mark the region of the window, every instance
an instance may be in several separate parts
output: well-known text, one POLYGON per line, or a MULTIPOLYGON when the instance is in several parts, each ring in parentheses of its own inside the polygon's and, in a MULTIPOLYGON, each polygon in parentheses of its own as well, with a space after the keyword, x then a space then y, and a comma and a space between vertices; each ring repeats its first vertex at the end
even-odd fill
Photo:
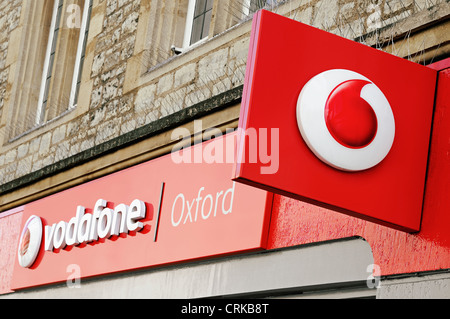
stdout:
POLYGON ((190 0, 187 13, 186 27, 183 45, 184 48, 188 47, 200 41, 208 36, 210 28, 212 18, 213 4, 213 0, 190 0))
POLYGON ((252 14, 263 7, 275 2, 275 0, 222 0, 218 1, 210 0, 152 0, 151 5, 147 11, 142 13, 142 19, 145 23, 140 22, 147 35, 146 42, 142 46, 140 53, 146 59, 146 72, 163 64, 171 58, 184 52, 208 38, 216 36, 237 24, 248 19, 252 14))
POLYGON ((10 62, 14 72, 11 76, 11 90, 5 101, 7 132, 5 136, 8 142, 12 142, 48 122, 62 116, 68 111, 76 106, 78 93, 81 82, 81 71, 83 67, 90 16, 92 9, 92 0, 41 0, 39 1, 24 1, 21 13, 21 21, 25 21, 21 30, 16 39, 19 54, 12 55, 10 62))
POLYGON ((249 16, 249 15, 254 13, 260 9, 262 9, 267 4, 271 4, 277 1, 265 0, 244 0, 243 3, 243 12, 244 16, 249 16))
MULTIPOLYGON (((182 48, 186 48, 195 44, 208 37, 211 28, 215 29, 214 33, 222 27, 217 25, 213 26, 212 17, 214 2, 213 0, 189 0, 187 12, 185 32, 182 48)), ((257 11, 267 5, 273 5, 278 2, 275 0, 230 0, 226 1, 221 1, 218 8, 218 12, 223 12, 223 13, 219 20, 227 16, 233 20, 237 17, 237 21, 233 21, 228 27, 235 24, 249 16, 257 11)), ((181 52, 183 49, 177 49, 181 52)))
POLYGON ((88 30, 88 22, 92 7, 92 0, 54 0, 52 18, 42 75, 42 78, 35 121, 35 125, 40 125, 62 114, 66 111, 76 106, 77 97, 81 81, 81 72, 83 64, 88 30))

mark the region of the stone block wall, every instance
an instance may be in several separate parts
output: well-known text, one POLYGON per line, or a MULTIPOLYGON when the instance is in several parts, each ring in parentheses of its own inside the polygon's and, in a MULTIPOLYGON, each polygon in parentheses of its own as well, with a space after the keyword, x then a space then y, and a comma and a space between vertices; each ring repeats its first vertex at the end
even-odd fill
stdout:
MULTIPOLYGON (((243 85, 249 41, 250 21, 245 22, 213 37, 199 47, 177 56, 172 56, 158 65, 149 68, 146 53, 148 25, 152 24, 151 16, 145 14, 155 0, 93 0, 93 8, 79 103, 77 110, 12 142, 4 138, 8 123, 0 122, 0 185, 8 185, 17 180, 108 142, 196 104, 243 85)), ((346 37, 364 42, 364 36, 375 30, 383 30, 414 17, 424 11, 428 12, 427 19, 417 23, 410 28, 420 28, 420 24, 435 20, 432 8, 437 6, 441 15, 450 15, 450 5, 448 0, 437 0, 433 2, 420 0, 291 0, 279 1, 279 6, 270 5, 266 8, 291 18, 346 37)), ((9 87, 8 48, 17 45, 21 38, 11 38, 11 33, 21 21, 21 2, 34 0, 0 1, 0 116, 5 116, 3 102, 9 87)), ((376 45, 372 37, 367 37, 371 45, 376 45)), ((390 36, 394 39, 395 30, 391 28, 390 36)), ((8 192, 13 186, 2 189, 8 192)))
POLYGON ((8 48, 11 40, 10 37, 12 31, 16 29, 19 23, 20 16, 21 12, 21 4, 22 0, 17 0, 13 1, 1 1, 0 4, 0 118, 3 113, 4 98, 7 88, 7 81, 9 73, 9 69, 7 65, 7 60, 8 48))

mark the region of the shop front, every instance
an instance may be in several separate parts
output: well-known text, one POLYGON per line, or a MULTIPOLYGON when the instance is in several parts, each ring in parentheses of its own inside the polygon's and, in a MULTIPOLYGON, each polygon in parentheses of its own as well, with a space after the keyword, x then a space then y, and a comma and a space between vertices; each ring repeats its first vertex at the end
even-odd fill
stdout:
MULTIPOLYGON (((172 136, 169 144, 154 146, 163 153, 124 168, 113 168, 122 161, 113 150, 104 157, 113 162, 110 169, 101 176, 89 176, 75 185, 49 188, 48 192, 0 214, 1 261, 0 298, 171 298, 246 297, 269 298, 399 298, 423 297, 426 290, 429 297, 448 298, 450 259, 450 200, 447 195, 450 181, 449 141, 450 135, 450 59, 422 66, 266 11, 259 11, 254 18, 242 97, 225 103, 218 109, 201 114, 194 120, 180 124, 193 127, 195 132, 172 127, 169 133, 161 129, 158 133, 172 136), (239 127, 212 129, 212 124, 230 109, 240 109, 239 127)), ((235 314, 250 310, 247 306, 224 306, 220 311, 235 314)), ((184 303, 179 313, 198 311, 193 305, 184 303)), ((252 311, 267 309, 266 303, 251 306, 252 311)), ((138 145, 147 138, 139 137, 134 142, 138 145)), ((134 146, 129 141, 123 148, 134 146)))

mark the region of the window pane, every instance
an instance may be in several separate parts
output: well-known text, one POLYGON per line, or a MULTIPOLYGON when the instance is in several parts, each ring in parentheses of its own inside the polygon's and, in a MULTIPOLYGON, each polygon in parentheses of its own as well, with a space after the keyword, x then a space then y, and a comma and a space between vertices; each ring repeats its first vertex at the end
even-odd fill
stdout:
POLYGON ((78 99, 81 82, 82 71, 84 64, 86 47, 87 43, 88 35, 90 27, 90 18, 91 16, 93 3, 90 0, 88 11, 88 16, 86 24, 86 27, 84 35, 84 40, 82 50, 81 58, 77 76, 76 86, 74 99, 73 104, 73 105, 68 106, 70 107, 74 106, 78 104, 78 99))
POLYGON ((53 66, 54 62, 55 54, 53 51, 50 56, 48 67, 47 75, 46 79, 51 78, 52 70, 53 70, 53 66))
POLYGON ((265 6, 267 1, 265 0, 253 0, 251 1, 250 12, 252 12, 252 13, 262 8, 265 6))
POLYGON ((59 27, 58 29, 55 29, 54 33, 52 46, 51 49, 51 53, 54 53, 56 50, 57 40, 59 31, 59 27))
POLYGON ((78 73, 79 69, 75 70, 76 58, 80 37, 81 17, 83 16, 84 0, 73 0, 69 1, 64 1, 64 4, 60 11, 58 19, 60 20, 60 29, 55 35, 54 42, 56 43, 55 50, 55 56, 52 70, 51 71, 50 91, 48 95, 48 100, 47 104, 48 108, 45 120, 43 121, 48 121, 58 116, 69 108, 69 98, 71 94, 72 86, 72 81, 74 77, 74 72, 78 73))
POLYGON ((213 6, 213 0, 207 0, 206 9, 207 10, 212 10, 213 6))
POLYGON ((206 0, 197 0, 196 3, 194 15, 194 17, 197 17, 205 12, 206 0))
POLYGON ((197 42, 202 39, 202 29, 203 25, 204 17, 202 14, 201 16, 195 19, 194 19, 192 28, 191 41, 190 43, 193 44, 197 42))
MULTIPOLYGON (((47 78, 46 83, 46 87, 44 92, 44 96, 43 100, 45 104, 46 103, 48 99, 48 96, 50 84, 50 79, 52 78, 47 78)), ((45 108, 43 108, 43 112, 45 112, 45 108)))
POLYGON ((45 111, 47 107, 47 101, 44 101, 42 107, 42 111, 40 115, 39 116, 39 120, 38 118, 39 123, 42 123, 44 121, 45 111))
POLYGON ((190 44, 193 44, 208 36, 211 22, 212 14, 213 0, 197 0, 196 3, 193 22, 191 35, 190 44))
POLYGON ((208 36, 209 32, 209 30, 211 22, 212 14, 212 10, 208 10, 210 11, 206 12, 203 25, 202 38, 204 38, 208 36))
POLYGON ((60 0, 59 5, 58 3, 58 7, 57 11, 58 10, 56 22, 55 27, 56 25, 56 29, 59 29, 61 26, 61 18, 64 1, 62 0, 60 0))

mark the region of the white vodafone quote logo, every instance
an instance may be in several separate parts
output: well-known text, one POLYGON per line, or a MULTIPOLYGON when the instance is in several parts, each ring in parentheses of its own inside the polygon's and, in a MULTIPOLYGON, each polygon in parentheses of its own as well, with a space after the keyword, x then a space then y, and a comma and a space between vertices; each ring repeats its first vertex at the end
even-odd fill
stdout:
POLYGON ((333 69, 321 73, 313 77, 303 88, 299 96, 297 104, 297 120, 299 129, 303 138, 310 149, 318 158, 332 167, 345 171, 359 171, 369 169, 380 163, 387 155, 392 147, 395 135, 395 120, 390 104, 383 93, 372 81, 360 74, 349 70, 339 69, 333 69))
POLYGON ((40 248, 42 239, 42 222, 40 217, 32 215, 27 221, 22 231, 19 243, 18 252, 18 260, 21 267, 27 268, 31 267, 35 261, 39 253, 40 248))

